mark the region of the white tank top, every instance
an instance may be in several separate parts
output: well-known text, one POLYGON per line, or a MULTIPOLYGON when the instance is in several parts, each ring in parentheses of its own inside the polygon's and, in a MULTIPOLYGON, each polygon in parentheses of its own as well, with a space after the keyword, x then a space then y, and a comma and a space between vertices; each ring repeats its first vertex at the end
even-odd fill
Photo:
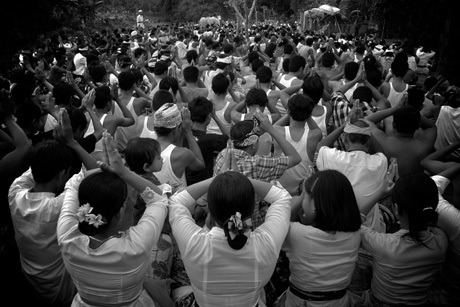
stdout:
POLYGON ((155 131, 153 130, 149 130, 147 126, 148 122, 149 116, 145 116, 144 118, 143 127, 142 131, 140 135, 141 138, 146 138, 157 139, 157 135, 155 131))
POLYGON ((401 92, 397 92, 394 88, 392 82, 390 82, 390 90, 389 94, 387 98, 393 108, 398 102, 399 102, 407 91, 408 87, 408 85, 407 83, 405 89, 401 92))
POLYGON ((327 108, 324 106, 322 106, 324 110, 323 114, 322 115, 318 117, 312 116, 312 119, 315 121, 319 128, 322 133, 323 137, 323 138, 327 136, 326 119, 327 108))
POLYGON ((292 195, 297 195, 298 187, 300 182, 308 177, 312 171, 312 163, 308 155, 307 149, 308 143, 308 137, 309 131, 307 124, 305 126, 304 132, 300 140, 297 142, 292 139, 289 126, 284 127, 285 129, 285 137, 288 142, 295 148, 301 157, 301 162, 295 166, 290 168, 286 170, 280 178, 279 181, 286 190, 292 195))
POLYGON ((181 190, 185 189, 187 185, 186 182, 185 171, 179 179, 175 174, 172 167, 171 160, 171 156, 172 152, 176 147, 175 145, 171 144, 161 152, 161 156, 163 160, 163 165, 161 171, 157 172, 154 172, 154 174, 162 184, 166 183, 170 185, 175 190, 181 190))
MULTIPOLYGON (((206 133, 209 134, 217 134, 221 135, 223 134, 214 119, 211 119, 210 123, 208 124, 206 133)), ((227 101, 225 107, 218 111, 216 111, 216 116, 224 123, 228 123, 226 119, 225 118, 225 112, 231 102, 227 101)))

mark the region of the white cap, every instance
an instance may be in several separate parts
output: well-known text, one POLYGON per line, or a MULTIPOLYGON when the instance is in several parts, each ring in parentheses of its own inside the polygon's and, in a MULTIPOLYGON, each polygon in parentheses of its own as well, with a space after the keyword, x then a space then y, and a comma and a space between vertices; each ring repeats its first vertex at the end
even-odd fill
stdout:
POLYGON ((140 10, 139 9, 138 13, 142 13, 144 11, 140 10))

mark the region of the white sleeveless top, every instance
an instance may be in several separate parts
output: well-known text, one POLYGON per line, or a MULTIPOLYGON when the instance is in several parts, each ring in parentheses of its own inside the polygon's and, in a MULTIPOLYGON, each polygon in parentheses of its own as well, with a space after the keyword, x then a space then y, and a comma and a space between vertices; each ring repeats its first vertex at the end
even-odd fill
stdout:
MULTIPOLYGON (((149 130, 147 126, 148 122, 149 116, 145 116, 144 118, 142 131, 139 137, 144 138, 149 138, 157 140, 157 135, 155 131, 153 130, 149 130)), ((140 118, 139 119, 140 121, 140 118)))
POLYGON ((297 142, 292 139, 289 126, 285 126, 285 137, 288 142, 297 150, 302 159, 300 163, 286 170, 280 178, 279 181, 286 190, 292 195, 297 195, 298 187, 301 180, 305 179, 309 176, 312 171, 312 162, 308 156, 307 150, 309 129, 306 123, 304 132, 300 140, 297 142))
POLYGON ((152 172, 158 179, 162 184, 166 183, 170 185, 174 190, 181 190, 185 189, 187 185, 186 182, 185 171, 179 179, 175 174, 172 167, 171 160, 171 156, 172 152, 176 146, 171 144, 161 152, 161 157, 163 160, 163 165, 161 171, 157 172, 152 172))
MULTIPOLYGON (((223 134, 214 119, 211 119, 210 123, 208 124, 206 133, 209 134, 217 134, 221 135, 223 134)), ((224 123, 228 123, 226 119, 225 118, 225 112, 230 104, 230 101, 227 101, 225 107, 218 111, 216 111, 216 116, 224 123)))
POLYGON ((315 121, 319 128, 322 133, 323 138, 327 136, 326 120, 326 116, 327 110, 326 106, 322 106, 324 110, 323 114, 320 116, 319 117, 311 116, 314 121, 315 121))
POLYGON ((389 94, 387 98, 393 108, 398 102, 399 102, 407 91, 409 86, 407 83, 405 89, 401 92, 397 92, 394 88, 392 82, 390 82, 390 90, 389 94))

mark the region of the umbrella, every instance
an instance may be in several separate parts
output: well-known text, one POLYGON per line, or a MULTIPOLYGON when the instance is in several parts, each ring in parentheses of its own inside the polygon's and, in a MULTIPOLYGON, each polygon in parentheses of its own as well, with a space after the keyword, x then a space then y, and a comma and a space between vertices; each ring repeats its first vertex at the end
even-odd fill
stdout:
POLYGON ((323 12, 330 15, 334 15, 340 12, 340 9, 336 7, 334 7, 330 5, 325 4, 320 6, 319 7, 318 9, 323 12))

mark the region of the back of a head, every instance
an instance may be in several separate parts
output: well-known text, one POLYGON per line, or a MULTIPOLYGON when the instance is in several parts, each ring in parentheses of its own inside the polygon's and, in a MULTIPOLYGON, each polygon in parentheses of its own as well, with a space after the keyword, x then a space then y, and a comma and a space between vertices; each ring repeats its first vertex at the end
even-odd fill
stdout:
POLYGON ((102 65, 90 65, 92 66, 88 66, 88 71, 89 75, 94 83, 100 83, 104 81, 104 77, 106 76, 107 72, 104 66, 102 65))
POLYGON ((304 69, 306 65, 306 61, 304 57, 299 55, 295 55, 297 56, 292 57, 289 62, 289 72, 294 73, 304 69))
MULTIPOLYGON (((347 133, 348 140, 352 143, 355 144, 366 145, 369 141, 372 138, 368 135, 359 133, 347 133)), ((368 128, 370 127, 368 123, 363 120, 358 118, 359 119, 352 119, 350 122, 351 124, 360 128, 368 128)))
POLYGON ((422 243, 418 233, 424 230, 428 227, 432 227, 436 226, 438 216, 436 210, 438 202, 438 190, 436 184, 427 174, 421 172, 419 173, 413 173, 402 176, 396 181, 392 195, 394 203, 398 206, 398 210, 400 214, 407 213, 409 224, 409 235, 418 243, 422 243))
POLYGON ((425 99, 425 92, 420 88, 416 87, 412 87, 407 90, 407 104, 411 106, 412 106, 419 111, 423 110, 423 106, 425 99))
POLYGON ((324 89, 324 85, 320 78, 316 73, 315 75, 306 77, 302 85, 303 94, 305 94, 309 96, 314 102, 316 104, 319 102, 322 97, 324 89))
POLYGON ((69 115, 71 123, 72 129, 74 132, 80 129, 80 131, 84 131, 86 128, 88 122, 87 121, 85 114, 79 109, 75 109, 71 111, 69 115))
POLYGON ((87 204, 94 209, 90 212, 96 216, 100 214, 104 223, 96 227, 87 221, 80 222, 78 226, 81 233, 91 236, 91 235, 95 235, 103 231, 111 221, 114 216, 119 213, 120 209, 124 205, 127 194, 127 187, 125 182, 117 175, 111 172, 99 172, 90 175, 83 179, 78 190, 78 198, 81 206, 87 204))
POLYGON ((313 110, 315 104, 311 98, 303 94, 296 94, 290 98, 288 102, 288 106, 289 114, 292 119, 296 121, 306 121, 310 117, 313 110))
POLYGON ((346 80, 353 80, 356 76, 358 72, 359 68, 359 64, 353 61, 352 61, 345 64, 344 71, 344 76, 346 80))
POLYGON ((357 99, 361 102, 365 102, 369 104, 371 103, 372 99, 373 98, 371 89, 365 86, 358 86, 353 92, 353 96, 352 94, 353 99, 357 99))
POLYGON ((110 102, 111 101, 111 97, 110 88, 106 85, 102 86, 95 89, 95 99, 94 104, 97 109, 102 109, 106 107, 109 101, 110 102))
POLYGON ((70 170, 73 161, 73 157, 71 149, 63 143, 53 140, 49 140, 38 143, 34 148, 31 163, 31 171, 35 182, 40 183, 46 183, 51 181, 59 172, 63 171, 70 170))
POLYGON ((212 112, 213 108, 213 103, 209 100, 207 98, 203 97, 199 96, 201 97, 197 97, 191 101, 190 101, 188 105, 188 109, 190 110, 190 114, 192 122, 203 123, 205 122, 208 116, 212 112))
POLYGON ((165 61, 160 60, 155 63, 155 66, 153 70, 154 74, 158 76, 165 74, 168 70, 168 63, 165 61))
POLYGON ((407 105, 401 107, 396 110, 393 116, 394 121, 393 122, 394 129, 398 131, 397 132, 405 134, 413 134, 420 127, 421 117, 420 112, 412 106, 407 105))
POLYGON ((244 149, 244 147, 239 147, 235 144, 239 143, 239 141, 243 141, 251 132, 254 128, 254 122, 251 120, 243 120, 231 126, 230 131, 230 139, 232 139, 234 144, 235 149, 244 149))
POLYGON ((282 68, 285 73, 288 73, 289 72, 289 68, 290 58, 287 58, 283 60, 282 64, 282 68))
POLYGON ((257 71, 259 68, 264 66, 264 62, 259 58, 257 59, 256 59, 251 63, 251 67, 253 72, 257 72, 257 71))
POLYGON ((55 100, 55 104, 58 105, 70 105, 71 103, 71 99, 75 93, 75 91, 73 87, 69 84, 65 82, 61 81, 54 86, 52 91, 53 97, 55 100))
POLYGON ((294 47, 290 44, 286 44, 284 47, 284 54, 289 55, 293 53, 294 51, 294 47))
POLYGON ((243 235, 238 235, 232 240, 228 234, 228 223, 231 216, 236 215, 237 212, 241 214, 241 218, 243 221, 248 218, 250 218, 255 206, 255 193, 252 185, 248 178, 239 172, 227 171, 216 176, 210 185, 207 193, 208 207, 212 218, 221 228, 226 229, 227 240, 230 246, 234 249, 239 250, 246 244, 247 238, 243 235))
POLYGON ((179 85, 177 79, 173 77, 169 76, 165 76, 167 77, 162 78, 160 82, 159 83, 159 89, 166 90, 172 90, 172 91, 174 95, 177 94, 179 85))
POLYGON ((313 38, 310 37, 306 39, 306 45, 308 46, 312 46, 314 41, 313 38))
POLYGON ((399 52, 395 57, 392 63, 391 64, 391 68, 392 74, 396 77, 400 77, 400 78, 404 77, 409 69, 407 56, 405 53, 399 52))
POLYGON ((329 68, 333 66, 335 59, 334 55, 330 52, 325 52, 322 57, 321 62, 323 67, 329 68))
POLYGON ((248 55, 247 60, 248 58, 248 63, 250 63, 251 64, 254 60, 259 58, 259 55, 257 51, 251 51, 248 55))
POLYGON ((159 89, 154 95, 152 101, 152 108, 155 112, 156 111, 163 105, 167 103, 174 103, 174 98, 171 92, 167 90, 165 90, 159 89))
POLYGON ((151 165, 156 157, 161 154, 161 147, 157 140, 150 138, 143 138, 137 137, 128 141, 124 152, 125 158, 126 163, 130 170, 138 174, 145 174, 144 164, 151 165))
POLYGON ((352 185, 346 176, 337 170, 326 170, 317 172, 305 180, 303 187, 308 194, 313 198, 315 204, 316 212, 315 227, 325 231, 337 231, 350 232, 359 231, 361 224, 361 219, 360 214, 352 185))
POLYGON ((127 91, 132 89, 136 81, 135 82, 135 77, 133 73, 129 70, 127 71, 123 71, 119 73, 118 78, 119 86, 121 90, 127 91))
POLYGON ((246 98, 245 100, 247 107, 255 105, 262 107, 265 107, 268 103, 268 99, 267 95, 265 91, 259 88, 251 88, 246 95, 246 98))
POLYGON ((256 72, 256 79, 259 80, 260 83, 270 83, 273 77, 273 72, 269 67, 262 65, 256 72))
POLYGON ((369 61, 365 61, 364 63, 366 75, 366 78, 370 84, 376 88, 379 88, 382 82, 382 73, 379 69, 373 62, 369 61))
POLYGON ((188 66, 184 68, 183 72, 184 80, 188 83, 195 83, 198 81, 199 75, 199 69, 195 66, 188 66))
POLYGON ((196 62, 198 58, 198 54, 196 50, 192 49, 188 51, 187 50, 186 57, 187 61, 190 65, 191 64, 193 60, 196 64, 196 62))
POLYGON ((216 95, 223 95, 227 93, 228 88, 230 84, 230 82, 225 74, 221 73, 220 73, 213 77, 211 87, 213 91, 216 95))

